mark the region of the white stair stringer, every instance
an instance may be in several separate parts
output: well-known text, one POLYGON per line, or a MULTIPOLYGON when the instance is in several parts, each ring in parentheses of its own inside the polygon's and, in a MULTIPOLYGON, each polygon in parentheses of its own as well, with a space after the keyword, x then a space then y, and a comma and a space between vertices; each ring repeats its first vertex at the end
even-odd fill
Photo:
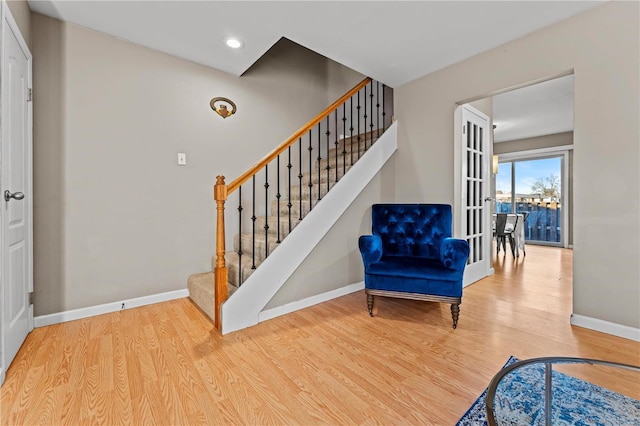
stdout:
POLYGON ((273 297, 356 198, 384 165, 397 149, 397 122, 394 122, 389 128, 353 166, 323 198, 292 231, 276 250, 267 257, 261 265, 235 292, 221 307, 222 335, 258 324, 260 313, 273 297))

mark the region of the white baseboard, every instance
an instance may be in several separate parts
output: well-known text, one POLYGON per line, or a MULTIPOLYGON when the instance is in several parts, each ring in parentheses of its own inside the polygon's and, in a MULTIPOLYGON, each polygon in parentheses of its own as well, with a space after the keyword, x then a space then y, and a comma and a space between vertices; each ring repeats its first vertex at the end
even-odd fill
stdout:
POLYGON ((258 317, 258 321, 261 322, 280 316, 302 309, 330 300, 364 289, 364 281, 352 284, 301 300, 293 302, 277 307, 265 310, 259 313, 258 317))
POLYGON ((188 289, 182 289, 173 291, 130 299, 83 308, 51 314, 39 316, 34 318, 35 327, 41 327, 75 320, 118 311, 157 303, 181 298, 188 297, 188 289))
POLYGON ((570 323, 573 325, 616 336, 640 342, 640 329, 606 321, 598 319, 577 314, 571 314, 570 323))

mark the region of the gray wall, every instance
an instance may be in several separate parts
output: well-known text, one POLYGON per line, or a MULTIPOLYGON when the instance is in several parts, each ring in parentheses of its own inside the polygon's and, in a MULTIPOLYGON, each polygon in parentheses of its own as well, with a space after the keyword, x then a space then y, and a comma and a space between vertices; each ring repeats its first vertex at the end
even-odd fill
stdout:
MULTIPOLYGON (((542 136, 502 142, 498 143, 494 143, 494 153, 499 154, 514 153, 531 150, 572 145, 573 143, 573 131, 542 136)), ((569 150, 569 168, 568 172, 569 186, 569 196, 567 202, 569 218, 568 241, 568 245, 573 245, 573 150, 569 150)))
POLYGON ((98 33, 37 14, 32 15, 35 93, 34 112, 34 159, 35 315, 41 315, 184 288, 188 275, 209 270, 214 244, 214 206, 211 189, 219 173, 232 180, 328 105, 327 93, 343 93, 361 80, 362 76, 284 39, 240 78, 98 33), (225 121, 208 108, 210 98, 223 95, 237 102, 238 113, 225 121), (187 153, 188 166, 176 166, 176 153, 187 153))
POLYGON ((400 125, 397 158, 397 200, 403 202, 418 199, 453 203, 454 185, 453 166, 453 118, 457 103, 493 95, 501 90, 573 70, 575 78, 574 119, 574 313, 633 327, 640 327, 640 220, 640 143, 639 103, 640 47, 638 20, 640 4, 636 2, 610 2, 584 13, 414 81, 395 90, 396 112, 400 125))
POLYGON ((31 12, 28 4, 26 0, 9 0, 7 3, 13 17, 16 22, 25 41, 30 49, 32 48, 31 41, 31 12))

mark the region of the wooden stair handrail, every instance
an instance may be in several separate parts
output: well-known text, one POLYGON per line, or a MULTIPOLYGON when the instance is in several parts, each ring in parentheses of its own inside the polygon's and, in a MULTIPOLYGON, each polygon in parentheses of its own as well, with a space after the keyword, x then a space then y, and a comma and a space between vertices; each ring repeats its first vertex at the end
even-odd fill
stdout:
POLYGON ((250 178, 257 173, 266 165, 276 158, 280 154, 296 142, 311 129, 321 121, 334 110, 349 99, 361 89, 373 80, 367 77, 324 110, 308 122, 297 131, 288 139, 278 146, 252 167, 229 184, 227 186, 227 194, 231 194, 235 190, 243 184, 250 178))

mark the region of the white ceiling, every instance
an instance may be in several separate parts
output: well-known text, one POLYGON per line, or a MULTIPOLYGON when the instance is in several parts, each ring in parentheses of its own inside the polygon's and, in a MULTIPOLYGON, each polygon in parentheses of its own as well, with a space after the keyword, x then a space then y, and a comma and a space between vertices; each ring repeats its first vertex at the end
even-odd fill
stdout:
POLYGON ((493 121, 495 126, 494 133, 494 142, 501 142, 565 132, 573 130, 574 75, 569 75, 501 94, 493 97, 493 121))
POLYGON ((127 40, 236 75, 241 75, 281 37, 285 37, 338 62, 393 87, 400 85, 596 6, 604 1, 373 1, 278 1, 225 1, 85 1, 29 0, 30 7, 34 11, 127 40), (244 49, 234 51, 226 47, 222 41, 229 36, 237 37, 245 43, 244 49))

